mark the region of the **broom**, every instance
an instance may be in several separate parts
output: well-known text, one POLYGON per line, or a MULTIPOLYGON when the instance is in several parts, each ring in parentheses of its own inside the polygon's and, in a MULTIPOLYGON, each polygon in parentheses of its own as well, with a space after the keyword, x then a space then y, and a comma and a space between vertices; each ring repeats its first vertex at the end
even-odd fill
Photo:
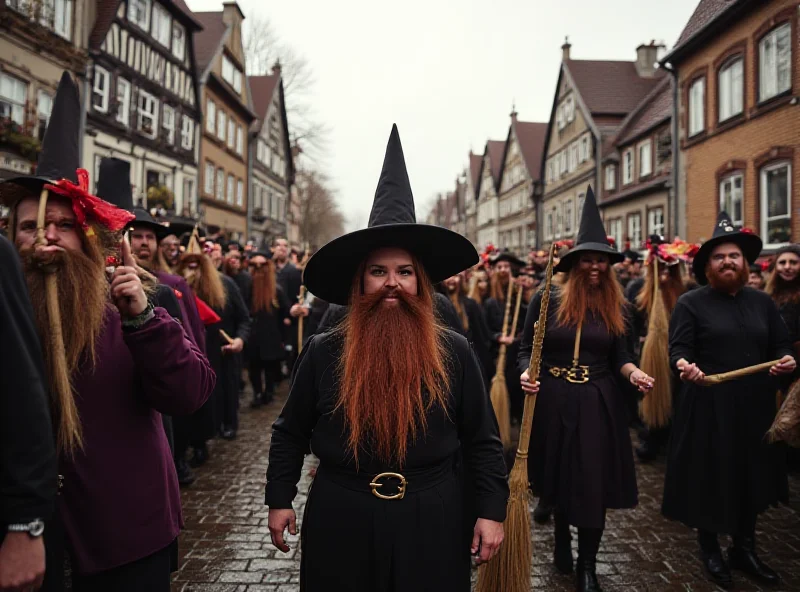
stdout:
MULTIPOLYGON (((511 448, 509 396, 505 376, 506 351, 508 347, 504 344, 500 344, 496 367, 496 372, 491 385, 490 397, 499 427, 500 436, 504 449, 511 448)), ((513 281, 509 280, 509 284, 506 298, 504 318, 501 335, 505 337, 508 326, 510 307, 514 286, 513 281)))
MULTIPOLYGON (((536 401, 536 395, 526 395, 516 458, 509 480, 510 495, 507 507, 507 515, 504 525, 505 537, 496 557, 479 569, 476 592, 529 592, 531 588, 532 545, 529 506, 529 486, 527 468, 528 451, 536 401)), ((555 248, 551 246, 542 296, 539 317, 535 327, 532 354, 528 372, 531 383, 535 383, 539 377, 543 343, 552 281, 555 248)))
MULTIPOLYGON (((304 323, 304 318, 301 314, 298 318, 298 355, 302 352, 303 346, 303 337, 304 331, 303 327, 304 323)), ((301 306, 304 303, 306 287, 304 285, 301 285, 298 297, 298 302, 301 306)))
POLYGON ((654 378, 654 388, 644 396, 640 409, 641 418, 649 428, 659 428, 667 425, 670 420, 672 409, 672 376, 669 365, 668 342, 669 321, 667 311, 660 292, 659 280, 658 257, 653 257, 652 261, 653 265, 651 270, 653 281, 653 288, 648 321, 648 332, 642 351, 640 367, 645 373, 654 378))

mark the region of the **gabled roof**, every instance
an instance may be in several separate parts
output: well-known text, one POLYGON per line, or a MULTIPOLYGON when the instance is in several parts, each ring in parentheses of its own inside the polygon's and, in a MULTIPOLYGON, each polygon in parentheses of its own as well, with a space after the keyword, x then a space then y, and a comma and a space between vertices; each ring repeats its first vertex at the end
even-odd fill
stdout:
POLYGON ((587 108, 592 115, 601 114, 616 114, 627 115, 656 86, 665 75, 664 70, 657 70, 652 77, 640 77, 634 61, 570 60, 566 60, 563 65, 568 71, 587 108))
POLYGON ((261 121, 265 119, 276 89, 280 80, 280 74, 276 73, 271 75, 253 76, 248 77, 254 110, 261 121))
POLYGON ((711 32, 711 24, 720 21, 723 15, 732 15, 734 7, 741 7, 751 0, 700 0, 695 10, 671 51, 661 60, 662 64, 675 60, 693 45, 703 39, 706 34, 711 32))
POLYGON ((503 158, 506 142, 504 141, 496 141, 488 140, 486 147, 486 152, 490 160, 491 168, 491 172, 495 187, 499 186, 500 175, 503 163, 503 158))
MULTIPOLYGON (((196 30, 200 30, 204 28, 198 19, 197 19, 184 0, 172 0, 172 3, 177 10, 192 24, 196 30)), ((165 4, 169 2, 169 0, 160 0, 165 4)))
POLYGON ((541 162, 544 150, 547 133, 548 123, 516 121, 512 123, 524 162, 531 178, 535 181, 540 180, 541 162))
POLYGON ((647 132, 669 120, 672 115, 673 99, 671 82, 669 78, 663 78, 661 82, 630 114, 621 125, 614 142, 617 146, 629 143, 647 132))
POLYGON ((122 0, 98 0, 96 8, 96 16, 94 25, 89 36, 88 45, 90 50, 97 50, 102 44, 106 37, 116 15, 118 8, 122 0))
POLYGON ((478 154, 474 154, 470 149, 469 158, 469 174, 473 189, 477 194, 480 177, 482 159, 482 155, 478 154))
POLYGON ((217 54, 221 45, 225 40, 227 36, 229 28, 223 21, 223 11, 216 12, 200 12, 194 13, 196 20, 202 25, 203 30, 195 35, 194 39, 195 47, 195 55, 199 74, 204 73, 217 54))

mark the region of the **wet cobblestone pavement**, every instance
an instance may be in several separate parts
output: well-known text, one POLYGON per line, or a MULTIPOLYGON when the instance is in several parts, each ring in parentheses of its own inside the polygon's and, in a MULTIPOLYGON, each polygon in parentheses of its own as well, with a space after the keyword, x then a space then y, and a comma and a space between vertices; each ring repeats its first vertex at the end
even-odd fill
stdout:
MULTIPOLYGON (((267 407, 254 411, 247 407, 248 397, 243 398, 238 439, 230 442, 219 440, 212 442, 210 462, 196 471, 197 481, 181 494, 186 527, 180 538, 180 569, 174 574, 172 592, 299 592, 299 562, 298 537, 289 537, 290 553, 284 554, 271 547, 263 491, 267 460, 270 428, 284 401, 285 393, 267 407)), ((714 591, 719 589, 707 581, 697 556, 695 534, 681 525, 667 521, 659 513, 664 467, 663 460, 647 465, 636 465, 641 502, 636 510, 610 512, 598 559, 598 572, 605 591, 714 591)), ((734 571, 736 590, 744 592, 767 590, 800 591, 800 477, 790 477, 793 505, 774 509, 761 516, 758 524, 757 541, 761 556, 784 577, 783 583, 775 587, 760 587, 734 571)), ((534 526, 534 564, 531 589, 558 592, 575 590, 572 577, 558 575, 551 563, 553 542, 552 525, 534 526)), ((308 470, 313 466, 309 460, 305 467, 295 508, 300 519, 310 481, 308 470)))

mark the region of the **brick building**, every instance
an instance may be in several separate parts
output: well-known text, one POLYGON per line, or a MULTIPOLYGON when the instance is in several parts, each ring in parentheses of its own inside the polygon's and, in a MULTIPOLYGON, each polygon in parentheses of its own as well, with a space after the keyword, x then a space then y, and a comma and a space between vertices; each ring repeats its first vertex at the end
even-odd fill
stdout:
POLYGON ((787 242, 800 240, 797 205, 800 191, 800 108, 797 103, 800 87, 800 2, 793 0, 755 1, 701 0, 673 49, 661 62, 674 70, 678 83, 678 103, 676 110, 679 126, 680 155, 677 161, 677 191, 678 233, 692 242, 710 238, 715 217, 721 208, 727 210, 735 222, 750 227, 762 237, 767 252, 787 242))

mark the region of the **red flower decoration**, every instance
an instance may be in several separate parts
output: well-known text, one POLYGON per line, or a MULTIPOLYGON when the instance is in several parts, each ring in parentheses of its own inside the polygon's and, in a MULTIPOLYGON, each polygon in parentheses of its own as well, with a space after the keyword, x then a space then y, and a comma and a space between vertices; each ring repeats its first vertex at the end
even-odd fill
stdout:
POLYGON ((66 179, 50 184, 46 184, 44 188, 56 194, 72 200, 72 208, 78 222, 84 230, 88 230, 90 218, 112 231, 118 231, 123 229, 136 218, 132 213, 117 207, 99 198, 92 195, 88 192, 88 172, 84 169, 77 169, 78 181, 77 185, 66 179))
POLYGON ((108 256, 106 259, 106 266, 109 267, 116 267, 120 265, 121 263, 119 258, 115 256, 108 256))
POLYGON ((748 227, 742 227, 740 230, 741 233, 749 234, 753 234, 754 233, 753 230, 748 227))
POLYGON ((771 261, 769 260, 765 260, 761 261, 760 265, 762 272, 766 272, 770 270, 769 269, 771 265, 771 261))
POLYGON ((607 236, 607 242, 612 246, 616 246, 616 241, 614 237, 612 236, 607 236))

